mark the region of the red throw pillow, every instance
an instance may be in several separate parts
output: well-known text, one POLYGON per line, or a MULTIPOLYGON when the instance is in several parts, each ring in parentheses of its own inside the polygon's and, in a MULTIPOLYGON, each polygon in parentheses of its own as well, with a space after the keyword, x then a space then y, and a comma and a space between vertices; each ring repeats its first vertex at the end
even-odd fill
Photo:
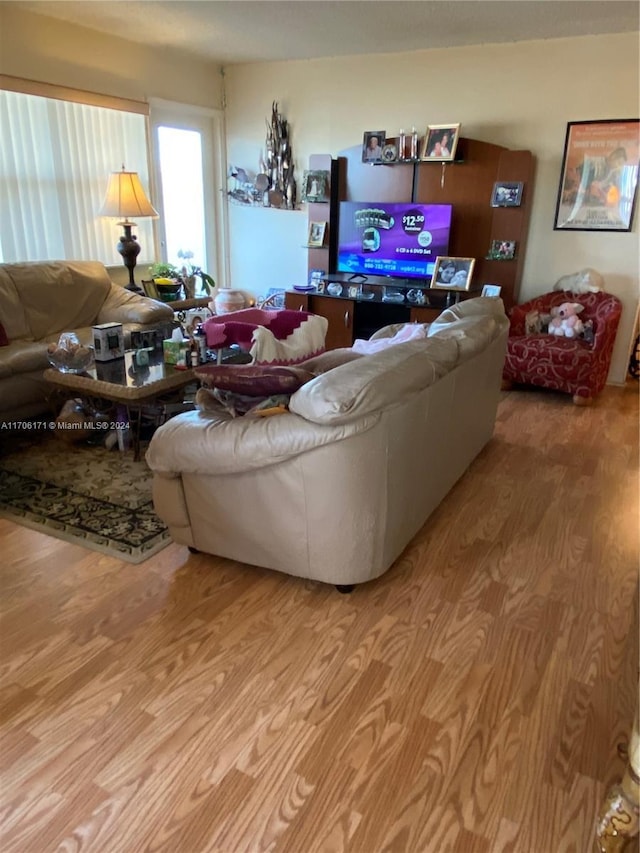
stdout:
POLYGON ((298 367, 262 365, 251 365, 205 365, 194 370, 195 374, 205 387, 216 388, 247 396, 262 397, 267 397, 274 394, 292 394, 305 383, 315 378, 313 373, 298 367))
POLYGON ((0 322, 0 346, 6 346, 10 343, 9 342, 6 332, 2 324, 0 322))

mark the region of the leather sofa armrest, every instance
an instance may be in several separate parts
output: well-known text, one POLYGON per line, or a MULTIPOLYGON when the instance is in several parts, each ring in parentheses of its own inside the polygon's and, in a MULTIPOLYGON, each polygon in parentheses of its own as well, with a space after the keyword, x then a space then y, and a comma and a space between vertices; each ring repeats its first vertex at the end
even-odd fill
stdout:
POLYGON ((97 324, 113 322, 127 324, 125 323, 152 324, 158 322, 167 322, 173 320, 173 311, 169 305, 147 297, 129 291, 117 285, 112 283, 111 288, 104 302, 96 319, 97 324))

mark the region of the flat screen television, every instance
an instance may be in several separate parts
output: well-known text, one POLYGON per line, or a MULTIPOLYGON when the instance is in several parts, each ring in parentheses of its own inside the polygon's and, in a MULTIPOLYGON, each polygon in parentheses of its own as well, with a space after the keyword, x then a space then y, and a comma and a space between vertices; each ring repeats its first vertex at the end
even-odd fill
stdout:
POLYGON ((356 274, 390 276, 401 278, 431 278, 437 256, 448 256, 453 205, 446 204, 341 202, 339 208, 339 228, 338 237, 337 272, 356 274))

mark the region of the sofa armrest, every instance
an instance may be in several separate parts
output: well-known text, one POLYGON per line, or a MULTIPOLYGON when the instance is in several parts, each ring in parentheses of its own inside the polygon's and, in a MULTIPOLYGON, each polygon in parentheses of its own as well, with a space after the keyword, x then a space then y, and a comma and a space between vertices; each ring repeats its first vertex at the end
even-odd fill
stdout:
POLYGON ((169 305, 147 297, 129 291, 113 283, 96 319, 97 324, 113 322, 127 324, 125 323, 152 324, 158 322, 167 322, 173 320, 173 311, 169 305))

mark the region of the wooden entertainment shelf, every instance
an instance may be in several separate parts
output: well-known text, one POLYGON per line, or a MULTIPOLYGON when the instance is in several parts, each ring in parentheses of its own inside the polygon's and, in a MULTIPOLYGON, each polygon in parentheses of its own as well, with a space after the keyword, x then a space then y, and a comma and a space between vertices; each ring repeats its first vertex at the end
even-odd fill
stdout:
POLYGON ((535 171, 535 160, 531 151, 510 149, 478 140, 460 137, 454 162, 414 161, 372 165, 361 161, 361 145, 347 149, 334 158, 329 155, 312 155, 309 164, 310 169, 330 171, 330 203, 313 203, 308 206, 309 221, 327 221, 328 239, 325 249, 308 249, 308 270, 321 269, 326 273, 325 282, 344 281, 344 293, 340 295, 288 292, 284 300, 287 307, 313 311, 329 319, 328 348, 351 346, 354 337, 366 337, 381 326, 397 322, 430 322, 445 306, 446 293, 429 291, 423 283, 408 284, 406 280, 398 283, 404 290, 422 289, 431 304, 419 306, 404 302, 397 304, 383 301, 377 296, 369 302, 350 297, 348 283, 340 274, 334 275, 337 265, 339 203, 343 201, 370 203, 385 202, 447 203, 454 206, 449 252, 452 257, 476 258, 471 289, 467 292, 456 291, 456 300, 479 295, 484 284, 498 284, 501 288, 501 296, 507 309, 517 303, 524 262, 535 171), (522 182, 523 190, 520 206, 491 207, 495 182, 522 182), (516 242, 516 256, 509 260, 486 259, 493 241, 516 242))

